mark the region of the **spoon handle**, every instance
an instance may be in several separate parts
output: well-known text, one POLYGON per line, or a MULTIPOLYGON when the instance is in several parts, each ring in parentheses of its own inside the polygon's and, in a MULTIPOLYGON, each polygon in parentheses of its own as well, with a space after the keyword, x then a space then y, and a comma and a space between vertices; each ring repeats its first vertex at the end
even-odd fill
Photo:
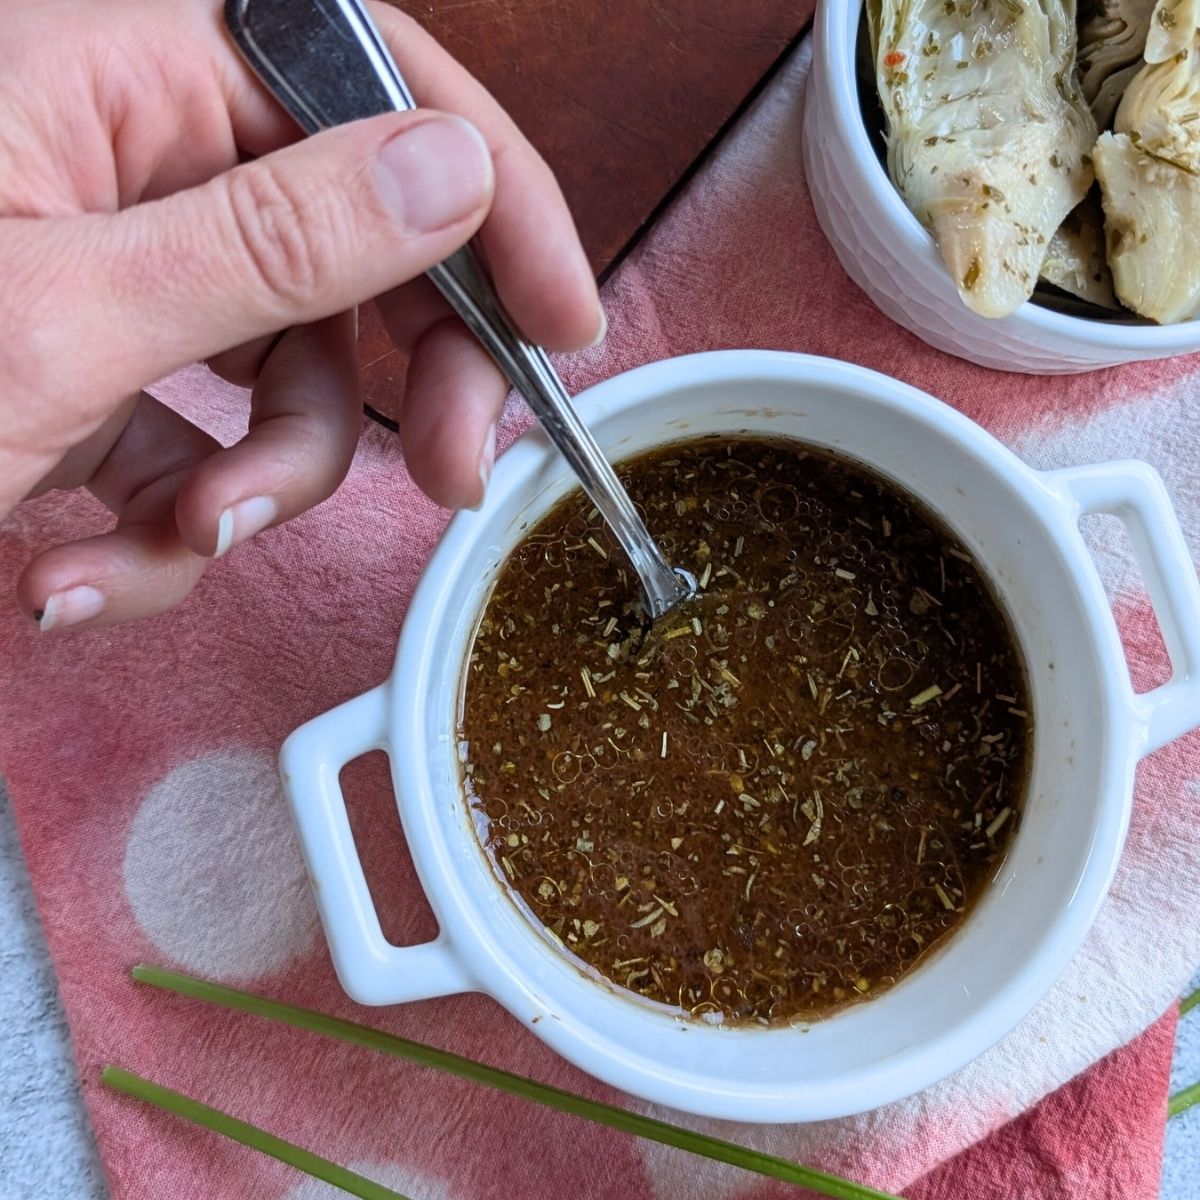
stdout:
MULTIPOLYGON (((267 87, 308 134, 382 113, 414 109, 416 104, 373 22, 358 0, 226 0, 225 20, 237 47, 267 87)), ((562 382, 544 350, 522 338, 505 311, 479 259, 468 244, 429 271, 428 276, 523 397, 580 480, 583 487, 629 557, 643 587, 650 617, 658 618, 691 593, 689 582, 666 562, 613 469, 577 413, 562 382)))

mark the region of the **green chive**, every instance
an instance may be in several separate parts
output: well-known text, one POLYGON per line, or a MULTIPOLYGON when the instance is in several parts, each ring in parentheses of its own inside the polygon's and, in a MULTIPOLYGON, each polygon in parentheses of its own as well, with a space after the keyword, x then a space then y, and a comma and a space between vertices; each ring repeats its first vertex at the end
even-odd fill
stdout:
MULTIPOLYGON (((1168 1105, 1168 1116, 1172 1117, 1190 1108, 1200 1102, 1200 1081, 1182 1090, 1169 1098, 1168 1105)), ((1182 999, 1179 1006, 1179 1016, 1183 1017, 1200 1003, 1200 989, 1182 999)))
POLYGON ((101 1074, 102 1082, 111 1087, 278 1160, 303 1173, 327 1182, 362 1200, 409 1200, 405 1196, 313 1153, 218 1110, 117 1067, 107 1065, 101 1074))
POLYGON ((835 1200, 898 1200, 896 1196, 787 1160, 587 1098, 426 1045, 362 1025, 144 964, 133 969, 134 980, 224 1007, 273 1020, 445 1072, 596 1123, 799 1186, 835 1200))
POLYGON ((1168 1103, 1168 1116, 1173 1117, 1195 1105, 1200 1102, 1200 1081, 1187 1087, 1170 1097, 1168 1103))

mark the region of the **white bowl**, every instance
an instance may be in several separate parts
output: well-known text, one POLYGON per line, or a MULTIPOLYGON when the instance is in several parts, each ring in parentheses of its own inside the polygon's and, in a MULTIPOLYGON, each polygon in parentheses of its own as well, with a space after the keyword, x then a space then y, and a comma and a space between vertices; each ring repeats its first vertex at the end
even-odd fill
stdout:
POLYGON ((697 355, 650 365, 601 383, 578 398, 579 409, 609 456, 617 460, 680 439, 711 433, 777 435, 841 450, 904 485, 950 525, 977 558, 1013 619, 1029 671, 1035 730, 1030 791, 1019 834, 993 885, 945 948, 887 992, 806 1029, 722 1028, 695 1022, 592 978, 519 912, 485 859, 462 795, 456 724, 463 672, 476 620, 498 570, 525 530, 574 485, 564 461, 535 429, 498 462, 482 512, 457 515, 431 559, 408 610, 392 676, 386 683, 298 729, 282 749, 282 770, 336 969, 348 993, 363 1004, 389 1004, 472 990, 487 992, 559 1053, 603 1080, 649 1100, 716 1117, 755 1121, 800 1121, 851 1114, 909 1095, 962 1066, 1005 1034, 1045 992, 1079 946, 1111 881, 1127 826, 1136 760, 1200 722, 1200 588, 1160 477, 1142 463, 1117 463, 1039 474, 950 407, 893 380, 844 363, 789 354, 742 351, 697 355), (439 937, 426 945, 398 948, 384 940, 354 845, 338 780, 344 763, 377 747, 389 753, 399 812, 416 870, 439 922, 439 937), (1129 525, 1175 667, 1172 681, 1145 695, 1134 695, 1111 611, 1076 524, 1082 512, 1116 512, 1129 525))
POLYGON ((989 368, 1043 374, 1080 372, 1133 361, 1168 357, 1200 350, 1200 320, 1162 327, 1130 318, 1114 320, 1086 319, 1027 302, 1005 319, 986 319, 974 313, 963 304, 930 236, 902 201, 869 139, 860 104, 856 73, 856 48, 863 0, 823 0, 817 7, 813 44, 814 59, 807 94, 804 128, 804 167, 818 221, 846 272, 887 316, 937 348, 989 368))

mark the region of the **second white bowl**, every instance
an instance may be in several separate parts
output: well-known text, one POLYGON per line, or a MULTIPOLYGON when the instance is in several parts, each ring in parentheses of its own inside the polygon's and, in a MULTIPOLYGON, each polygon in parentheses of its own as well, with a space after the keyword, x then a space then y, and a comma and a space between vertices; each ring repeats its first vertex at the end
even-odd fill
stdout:
POLYGON ((895 189, 869 138, 860 103, 856 73, 856 50, 863 0, 823 0, 817 9, 813 42, 814 58, 806 105, 804 133, 804 167, 818 221, 846 272, 886 315, 934 347, 989 368, 1038 374, 1071 373, 1200 351, 1200 320, 1163 327, 1134 320, 1091 320, 1027 302, 1006 319, 983 319, 964 306, 930 236, 895 189))

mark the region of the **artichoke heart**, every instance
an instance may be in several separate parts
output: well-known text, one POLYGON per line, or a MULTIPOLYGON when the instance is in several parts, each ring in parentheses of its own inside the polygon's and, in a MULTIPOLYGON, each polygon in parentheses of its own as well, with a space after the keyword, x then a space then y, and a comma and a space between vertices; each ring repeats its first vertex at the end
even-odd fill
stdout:
POLYGON ((1118 298, 1133 311, 1164 324, 1190 319, 1200 314, 1200 0, 1158 0, 1146 43, 1144 65, 1127 89, 1115 116, 1114 133, 1103 134, 1095 148, 1096 168, 1104 203, 1109 261, 1118 298))
POLYGON ((1068 293, 1086 301, 1108 309, 1117 309, 1111 275, 1105 256, 1105 235, 1103 214, 1097 191, 1093 188, 1079 205, 1069 214, 1050 240, 1041 270, 1041 278, 1068 293))
POLYGON ((1069 212, 1082 200, 1094 179, 1089 155, 1097 127, 1075 77, 1075 0, 868 0, 868 11, 878 87, 887 122, 888 165, 893 180, 917 218, 929 229, 966 305, 982 316, 1002 318, 1032 295, 1050 239, 1069 212))
POLYGON ((1154 0, 1081 0, 1079 16, 1078 47, 1078 63, 1081 85, 1099 128, 1108 126, 1125 89, 1140 68, 1154 9, 1154 0))

